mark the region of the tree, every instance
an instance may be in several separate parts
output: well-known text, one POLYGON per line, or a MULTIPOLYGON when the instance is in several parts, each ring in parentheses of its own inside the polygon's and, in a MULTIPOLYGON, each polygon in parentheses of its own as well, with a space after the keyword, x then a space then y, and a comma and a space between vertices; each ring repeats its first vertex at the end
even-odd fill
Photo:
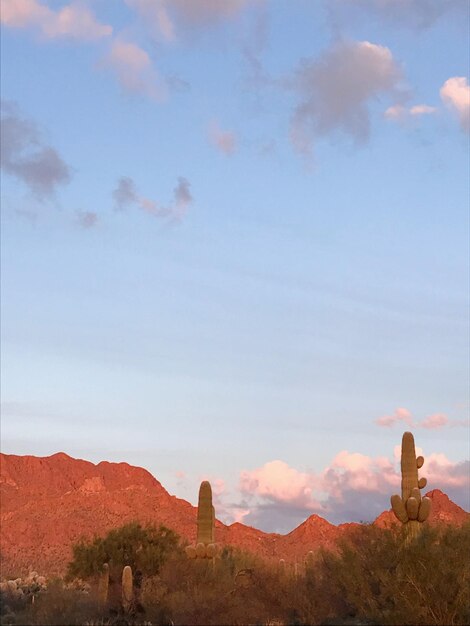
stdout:
POLYGON ((179 536, 171 530, 163 526, 150 526, 142 527, 138 522, 132 522, 109 532, 104 538, 96 537, 90 541, 81 541, 73 546, 73 559, 68 568, 68 577, 90 578, 100 572, 104 563, 109 563, 110 567, 121 570, 126 565, 130 565, 134 571, 139 570, 145 575, 156 575, 161 567, 172 555, 180 555, 179 536))

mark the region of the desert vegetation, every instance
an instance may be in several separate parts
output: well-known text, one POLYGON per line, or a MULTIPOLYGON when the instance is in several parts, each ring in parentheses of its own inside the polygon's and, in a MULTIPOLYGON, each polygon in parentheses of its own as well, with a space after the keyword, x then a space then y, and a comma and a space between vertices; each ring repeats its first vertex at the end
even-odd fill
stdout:
POLYGON ((458 625, 470 623, 469 597, 470 579, 470 526, 430 528, 425 525, 413 543, 406 540, 406 527, 395 531, 381 529, 371 525, 361 525, 333 552, 321 549, 305 555, 304 563, 264 561, 254 555, 228 547, 221 548, 214 559, 189 558, 177 536, 167 529, 130 524, 111 532, 105 537, 76 545, 66 579, 49 581, 40 589, 36 584, 33 602, 31 594, 11 594, 8 589, 2 588, 1 624, 76 624, 103 625, 134 624, 161 625, 258 624, 262 625, 351 624, 410 624, 458 625), (102 580, 104 561, 109 564, 108 576, 109 590, 103 603, 102 580), (123 592, 123 581, 132 577, 132 590, 123 592))

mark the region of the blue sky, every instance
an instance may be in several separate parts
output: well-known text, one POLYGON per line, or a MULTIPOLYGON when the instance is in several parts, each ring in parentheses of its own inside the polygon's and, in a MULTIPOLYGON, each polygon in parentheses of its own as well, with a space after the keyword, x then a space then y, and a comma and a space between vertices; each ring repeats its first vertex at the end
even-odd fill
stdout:
POLYGON ((468 4, 457 0, 335 0, 331 2, 264 0, 131 0, 41 3, 37 0, 2 1, 2 448, 6 453, 48 455, 60 450, 85 459, 125 461, 146 467, 173 493, 195 502, 199 480, 213 480, 220 517, 286 532, 314 511, 335 522, 371 518, 385 507, 397 482, 396 447, 405 428, 410 428, 429 459, 428 487, 442 489, 468 509, 469 107, 468 4))

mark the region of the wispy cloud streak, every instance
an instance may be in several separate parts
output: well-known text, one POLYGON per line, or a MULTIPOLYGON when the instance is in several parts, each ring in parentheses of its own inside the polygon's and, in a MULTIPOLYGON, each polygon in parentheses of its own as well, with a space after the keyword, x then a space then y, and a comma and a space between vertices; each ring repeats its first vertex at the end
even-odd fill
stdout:
POLYGON ((132 178, 128 177, 121 177, 116 188, 113 192, 113 198, 117 209, 124 209, 131 206, 135 206, 152 216, 159 218, 164 218, 178 220, 183 218, 193 200, 190 190, 190 184, 185 177, 179 177, 177 184, 173 191, 173 201, 168 205, 164 206, 155 201, 140 195, 132 178))

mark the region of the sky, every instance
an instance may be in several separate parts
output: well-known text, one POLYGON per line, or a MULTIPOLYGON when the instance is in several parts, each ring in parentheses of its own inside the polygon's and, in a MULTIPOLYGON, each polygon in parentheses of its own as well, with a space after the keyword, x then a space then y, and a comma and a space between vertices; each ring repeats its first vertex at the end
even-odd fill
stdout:
POLYGON ((92 461, 123 461, 147 468, 171 493, 195 503, 200 480, 212 481, 218 518, 226 522, 241 521, 265 530, 287 532, 315 512, 332 522, 369 521, 389 506, 389 497, 400 490, 399 447, 403 431, 411 429, 424 456, 429 489, 440 489, 469 510, 469 146, 470 115, 468 3, 464 0, 93 0, 73 1, 1 0, 2 103, 1 238, 1 439, 3 453, 47 456, 59 451, 92 461))

